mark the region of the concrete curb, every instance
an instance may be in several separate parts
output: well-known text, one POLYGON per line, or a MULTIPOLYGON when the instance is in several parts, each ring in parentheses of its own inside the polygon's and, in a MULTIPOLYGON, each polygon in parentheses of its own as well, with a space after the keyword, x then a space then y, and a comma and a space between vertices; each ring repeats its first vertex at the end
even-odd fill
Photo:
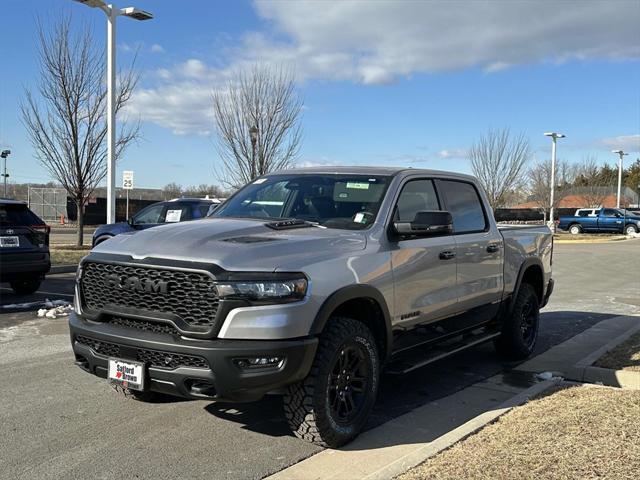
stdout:
POLYGON ((626 388, 640 390, 640 372, 625 370, 615 370, 593 366, 594 363, 607 352, 612 350, 636 333, 640 331, 640 320, 638 324, 633 326, 623 333, 610 341, 605 345, 591 353, 579 361, 565 373, 566 377, 576 381, 594 383, 598 382, 608 386, 626 388))
POLYGON ((491 377, 441 400, 418 408, 364 433, 350 444, 339 449, 327 449, 266 478, 270 480, 340 480, 344 478, 375 480, 389 479, 403 473, 479 430, 513 408, 542 393, 559 382, 560 378, 539 382, 525 389, 503 384, 491 377), (478 411, 475 416, 470 414, 464 422, 465 411, 478 411), (449 428, 452 419, 458 425, 449 428))
POLYGON ((471 420, 427 444, 423 447, 364 478, 368 480, 384 480, 393 478, 422 463, 429 458, 449 448, 483 428, 514 408, 525 403, 561 382, 560 378, 541 382, 534 385, 501 404, 498 408, 481 414, 471 420))
POLYGON ((48 274, 51 275, 67 273, 75 273, 78 267, 78 265, 55 265, 57 266, 52 266, 48 274))

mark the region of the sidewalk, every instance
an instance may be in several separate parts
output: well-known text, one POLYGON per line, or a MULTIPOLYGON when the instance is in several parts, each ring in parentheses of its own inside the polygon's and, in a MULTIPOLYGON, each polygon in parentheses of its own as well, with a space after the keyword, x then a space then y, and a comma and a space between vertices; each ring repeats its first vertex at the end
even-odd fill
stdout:
POLYGON ((350 478, 355 479, 389 479, 405 471, 478 430, 515 406, 538 394, 553 385, 553 381, 540 381, 535 378, 537 373, 551 371, 561 376, 568 374, 573 366, 593 352, 640 323, 640 317, 621 316, 608 319, 520 365, 514 371, 489 378, 450 396, 427 404, 380 426, 364 433, 347 446, 337 450, 325 450, 267 478, 271 480, 313 479, 318 480, 350 478))

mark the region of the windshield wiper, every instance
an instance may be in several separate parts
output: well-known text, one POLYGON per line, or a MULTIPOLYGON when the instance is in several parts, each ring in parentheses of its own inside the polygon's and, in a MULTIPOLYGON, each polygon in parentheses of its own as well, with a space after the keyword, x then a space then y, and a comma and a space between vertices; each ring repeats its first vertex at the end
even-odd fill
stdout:
POLYGON ((286 218, 284 219, 267 223, 264 225, 275 230, 281 230, 311 227, 326 228, 322 226, 317 222, 314 222, 300 219, 292 218, 286 218))

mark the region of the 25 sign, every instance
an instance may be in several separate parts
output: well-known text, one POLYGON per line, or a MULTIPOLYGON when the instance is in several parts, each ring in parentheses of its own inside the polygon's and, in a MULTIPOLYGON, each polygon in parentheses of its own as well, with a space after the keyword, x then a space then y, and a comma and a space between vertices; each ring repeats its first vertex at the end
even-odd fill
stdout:
POLYGON ((134 173, 133 171, 123 171, 123 189, 133 189, 134 187, 133 179, 134 173))

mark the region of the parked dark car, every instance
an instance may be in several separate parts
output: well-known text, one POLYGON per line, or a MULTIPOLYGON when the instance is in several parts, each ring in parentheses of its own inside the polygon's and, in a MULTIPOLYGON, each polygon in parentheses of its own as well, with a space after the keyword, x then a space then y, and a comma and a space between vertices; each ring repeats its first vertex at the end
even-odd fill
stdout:
POLYGON ((567 230, 572 234, 579 234, 584 232, 593 233, 624 233, 628 235, 636 233, 640 230, 640 215, 634 215, 629 211, 611 208, 603 208, 598 210, 596 215, 590 216, 561 216, 559 219, 558 228, 562 230, 567 230))
POLYGON ((14 200, 0 199, 0 282, 9 282, 15 293, 20 294, 29 294, 35 292, 39 287, 45 275, 50 269, 49 239, 50 227, 41 219, 29 209, 26 203, 14 200))
POLYGON ((120 222, 101 226, 95 230, 92 239, 92 246, 95 246, 121 233, 135 232, 163 224, 193 220, 206 217, 212 210, 213 208, 221 203, 219 199, 178 198, 172 200, 160 202, 150 205, 141 210, 137 213, 127 222, 120 222))

